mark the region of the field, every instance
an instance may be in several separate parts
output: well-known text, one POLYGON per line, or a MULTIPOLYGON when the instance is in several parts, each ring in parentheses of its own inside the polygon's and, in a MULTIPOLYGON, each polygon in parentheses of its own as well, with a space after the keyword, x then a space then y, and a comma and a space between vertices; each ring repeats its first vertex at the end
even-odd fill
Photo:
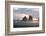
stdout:
POLYGON ((18 28, 27 27, 39 27, 39 22, 37 21, 24 21, 18 20, 14 20, 13 23, 14 28, 18 28))

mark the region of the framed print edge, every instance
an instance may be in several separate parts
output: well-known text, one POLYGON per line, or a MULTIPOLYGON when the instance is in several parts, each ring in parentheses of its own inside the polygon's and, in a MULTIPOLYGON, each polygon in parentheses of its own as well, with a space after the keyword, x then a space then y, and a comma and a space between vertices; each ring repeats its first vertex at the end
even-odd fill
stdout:
POLYGON ((25 34, 33 34, 44 33, 45 31, 45 3, 36 3, 32 2, 34 3, 28 2, 23 2, 11 1, 5 1, 5 34, 6 36, 10 35, 14 35, 25 34), (43 21, 42 26, 42 30, 34 31, 23 31, 19 32, 21 31, 17 32, 10 32, 10 17, 9 19, 10 15, 10 11, 9 13, 10 9, 9 5, 11 4, 12 5, 16 3, 23 3, 21 4, 25 3, 23 4, 27 4, 31 5, 29 4, 33 5, 31 4, 36 5, 41 5, 42 7, 42 21, 43 19, 42 23, 43 21), (9 11, 8 12, 8 10, 9 10, 9 11))
POLYGON ((7 2, 5 0, 5 36, 8 36, 7 24, 7 2))

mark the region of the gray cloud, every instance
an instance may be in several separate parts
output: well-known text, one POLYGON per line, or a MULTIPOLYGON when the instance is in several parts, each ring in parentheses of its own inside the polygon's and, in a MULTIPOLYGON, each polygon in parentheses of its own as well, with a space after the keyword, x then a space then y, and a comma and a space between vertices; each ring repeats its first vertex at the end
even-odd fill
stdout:
POLYGON ((13 8, 13 12, 15 12, 13 14, 19 13, 21 14, 25 13, 23 14, 31 15, 37 17, 39 17, 39 9, 37 8, 13 8))

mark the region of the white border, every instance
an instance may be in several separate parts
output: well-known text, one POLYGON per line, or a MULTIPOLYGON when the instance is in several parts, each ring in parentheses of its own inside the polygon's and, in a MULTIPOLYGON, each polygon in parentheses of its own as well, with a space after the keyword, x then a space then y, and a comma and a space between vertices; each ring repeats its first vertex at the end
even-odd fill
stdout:
POLYGON ((14 32, 21 31, 31 31, 42 30, 42 6, 31 6, 33 5, 29 6, 24 5, 26 6, 22 5, 10 5, 10 32, 14 32), (22 28, 13 28, 13 7, 24 8, 39 8, 39 19, 40 17, 39 22, 39 27, 34 27, 22 28))

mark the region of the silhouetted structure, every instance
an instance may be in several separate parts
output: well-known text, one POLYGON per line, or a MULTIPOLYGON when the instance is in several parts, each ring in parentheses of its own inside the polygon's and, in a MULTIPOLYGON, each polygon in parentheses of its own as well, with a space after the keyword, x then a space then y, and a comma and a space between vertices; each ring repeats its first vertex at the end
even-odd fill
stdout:
POLYGON ((31 22, 33 17, 31 15, 30 17, 29 15, 29 19, 31 22))
POLYGON ((27 17, 25 15, 22 20, 25 21, 27 21, 27 17))

